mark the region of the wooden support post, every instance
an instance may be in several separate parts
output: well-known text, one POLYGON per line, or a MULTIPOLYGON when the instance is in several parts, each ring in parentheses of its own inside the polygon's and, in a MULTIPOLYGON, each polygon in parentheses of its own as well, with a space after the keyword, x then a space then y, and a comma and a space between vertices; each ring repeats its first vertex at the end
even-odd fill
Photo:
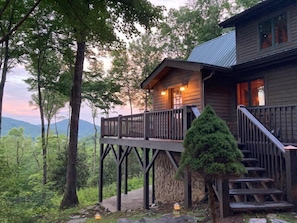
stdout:
POLYGON ((188 209, 192 207, 192 186, 191 173, 188 171, 189 172, 185 173, 184 182, 184 205, 186 209, 188 209))
POLYGON ((285 154, 286 160, 286 173, 287 199, 290 203, 294 204, 294 211, 297 211, 297 147, 291 146, 286 146, 284 148, 286 152, 285 154))
POLYGON ((122 146, 118 146, 118 150, 117 163, 117 211, 121 211, 121 187, 122 175, 121 164, 122 150, 122 146))
POLYGON ((220 217, 223 218, 230 216, 230 206, 229 189, 229 184, 228 180, 220 178, 218 178, 217 181, 218 191, 218 195, 220 210, 220 217))
MULTIPOLYGON (((124 194, 127 194, 128 192, 128 154, 125 154, 124 161, 124 194)), ((127 150, 129 149, 127 148, 126 148, 127 150)))
POLYGON ((147 169, 147 167, 149 164, 149 153, 150 149, 148 148, 144 148, 143 168, 144 180, 143 185, 144 183, 143 192, 143 205, 144 209, 149 209, 149 169, 147 169))
POLYGON ((104 158, 103 156, 104 144, 101 143, 100 145, 100 149, 99 166, 99 180, 98 184, 99 188, 99 202, 102 202, 103 198, 103 169, 104 165, 103 164, 104 158))
MULTIPOLYGON (((152 203, 155 203, 155 163, 153 160, 152 169, 152 203)), ((155 149, 151 150, 153 151, 153 157, 154 155, 157 151, 155 149)))
POLYGON ((144 130, 143 134, 144 140, 148 140, 149 136, 150 127, 149 118, 149 114, 148 112, 144 112, 143 123, 143 132, 144 130))
POLYGON ((188 122, 187 118, 187 114, 188 106, 185 106, 183 109, 183 139, 185 139, 186 134, 188 127, 188 123, 186 122, 188 122))
POLYGON ((117 134, 118 138, 122 138, 122 115, 119 115, 118 118, 117 134))

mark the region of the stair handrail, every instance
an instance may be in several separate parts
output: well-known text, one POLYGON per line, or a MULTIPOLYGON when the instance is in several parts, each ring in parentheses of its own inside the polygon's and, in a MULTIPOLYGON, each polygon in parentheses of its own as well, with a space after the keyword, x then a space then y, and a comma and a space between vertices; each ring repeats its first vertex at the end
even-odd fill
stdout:
MULTIPOLYGON (((262 125, 260 121, 255 118, 248 110, 244 105, 238 105, 237 110, 241 112, 243 114, 256 126, 257 126, 262 133, 267 136, 272 143, 284 154, 285 154, 284 144, 278 140, 275 136, 262 125)), ((240 125, 240 119, 238 116, 238 125, 240 125)), ((238 126, 238 130, 240 131, 241 130, 240 126, 238 126)), ((239 137, 241 137, 241 135, 239 132, 239 137)), ((239 117, 239 112, 238 115, 239 117)))
POLYGON ((195 106, 191 106, 191 109, 196 118, 200 116, 201 113, 200 113, 199 109, 195 106))

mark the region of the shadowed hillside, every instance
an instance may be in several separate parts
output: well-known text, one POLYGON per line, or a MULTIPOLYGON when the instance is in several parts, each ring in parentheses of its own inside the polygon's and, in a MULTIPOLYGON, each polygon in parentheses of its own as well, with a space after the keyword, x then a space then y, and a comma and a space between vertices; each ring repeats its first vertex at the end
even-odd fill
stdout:
MULTIPOLYGON (((22 121, 4 117, 2 119, 2 136, 7 135, 9 131, 13 128, 18 128, 23 127, 26 136, 29 136, 33 138, 39 137, 41 133, 41 125, 34 125, 27 122, 22 121)), ((82 120, 80 120, 79 125, 79 131, 78 135, 80 139, 81 138, 95 134, 94 133, 94 127, 92 123, 82 120)), ((68 122, 67 118, 63 120, 52 124, 51 123, 50 130, 50 131, 55 132, 56 132, 56 127, 57 129, 58 134, 67 134, 68 122)), ((99 133, 100 131, 100 126, 97 126, 97 129, 99 133)))

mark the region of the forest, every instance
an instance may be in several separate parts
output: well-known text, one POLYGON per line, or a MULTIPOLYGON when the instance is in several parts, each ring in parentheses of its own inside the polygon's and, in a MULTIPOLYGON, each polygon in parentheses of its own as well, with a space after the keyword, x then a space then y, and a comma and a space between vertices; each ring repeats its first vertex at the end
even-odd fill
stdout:
MULTIPOLYGON (((6 79, 12 69, 17 66, 24 66, 31 76, 25 82, 29 84, 29 90, 32 94, 30 104, 39 110, 40 118, 40 137, 34 140, 25 136, 22 128, 12 128, 0 141, 0 222, 55 222, 56 213, 78 205, 86 205, 98 202, 97 189, 99 157, 98 150, 100 143, 95 121, 99 114, 108 116, 117 105, 129 106, 131 115, 135 109, 150 110, 152 99, 150 93, 140 89, 140 84, 164 58, 186 59, 195 46, 223 34, 229 31, 217 26, 219 22, 255 4, 258 0, 188 0, 187 4, 177 9, 154 6, 149 0, 130 1, 122 0, 118 1, 112 0, 107 1, 91 0, 86 1, 74 0, 0 0, 0 44, 1 49, 0 66, 1 77, 0 84, 0 136, 4 91, 6 79), (88 138, 78 139, 78 125, 82 101, 92 108, 92 117, 94 121, 94 131, 88 138), (69 108, 69 120, 68 131, 66 135, 55 134, 50 131, 50 125, 55 120, 59 110, 65 107, 69 108), (111 61, 110 67, 103 66, 106 59, 111 61)), ((111 156, 105 159, 104 185, 110 196, 116 192, 114 158, 111 156)), ((132 157, 129 161, 129 175, 130 189, 141 187, 142 171, 132 157)))

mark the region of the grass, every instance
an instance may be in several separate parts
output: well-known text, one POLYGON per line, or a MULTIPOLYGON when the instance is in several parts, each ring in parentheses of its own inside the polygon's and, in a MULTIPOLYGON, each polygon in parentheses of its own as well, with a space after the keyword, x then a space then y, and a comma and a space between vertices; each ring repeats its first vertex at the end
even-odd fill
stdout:
MULTIPOLYGON (((98 203, 98 187, 87 187, 89 188, 84 188, 77 191, 77 195, 79 200, 79 205, 73 208, 70 208, 59 212, 59 206, 62 199, 62 195, 57 195, 52 198, 52 203, 53 201, 54 206, 51 210, 44 215, 42 219, 39 219, 39 222, 43 223, 58 222, 65 222, 69 219, 71 215, 78 215, 80 210, 98 203)), ((134 178, 128 179, 128 185, 129 191, 137 189, 143 187, 143 178, 134 178)), ((103 193, 105 198, 115 196, 117 192, 117 188, 116 183, 108 185, 103 188, 103 193)), ((120 213, 116 213, 111 215, 106 216, 102 216, 101 222, 117 222, 117 219, 124 214, 120 213)), ((87 222, 97 222, 99 221, 94 219, 95 212, 87 222)))

